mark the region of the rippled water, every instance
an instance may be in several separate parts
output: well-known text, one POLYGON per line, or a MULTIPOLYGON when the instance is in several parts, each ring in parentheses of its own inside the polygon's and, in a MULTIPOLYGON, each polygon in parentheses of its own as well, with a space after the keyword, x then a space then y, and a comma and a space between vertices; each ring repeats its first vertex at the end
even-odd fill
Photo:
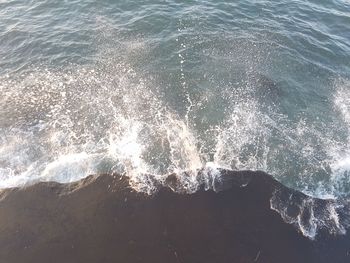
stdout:
MULTIPOLYGON (((75 181, 92 173, 113 172, 127 172, 139 189, 149 191, 143 174, 150 173, 161 180, 163 173, 193 171, 205 166, 238 169, 264 170, 286 185, 317 196, 343 196, 349 194, 350 142, 350 3, 344 0, 330 1, 240 1, 236 3, 225 1, 190 1, 183 3, 176 1, 0 1, 0 135, 0 187, 5 188, 40 181, 53 180, 63 182, 75 181)), ((195 183, 186 178, 189 190, 195 189, 195 183)))

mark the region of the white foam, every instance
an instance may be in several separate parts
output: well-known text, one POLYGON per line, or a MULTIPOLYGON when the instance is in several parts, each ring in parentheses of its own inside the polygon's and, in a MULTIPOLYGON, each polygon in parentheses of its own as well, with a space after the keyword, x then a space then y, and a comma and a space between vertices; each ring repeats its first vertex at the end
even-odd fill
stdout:
POLYGON ((160 175, 171 172, 194 171, 203 166, 195 135, 186 120, 182 120, 178 115, 165 107, 161 101, 156 89, 149 89, 143 79, 138 77, 132 69, 122 64, 114 65, 107 68, 83 67, 70 68, 59 71, 38 68, 29 74, 20 76, 7 76, 1 78, 1 103, 4 107, 0 117, 1 125, 0 166, 1 188, 13 187, 43 181, 73 182, 94 173, 115 172, 128 174, 136 189, 143 189, 147 192, 147 181, 143 181, 143 174, 151 174, 160 175))
POLYGON ((331 179, 334 191, 336 195, 344 195, 348 194, 347 186, 350 181, 348 175, 350 171, 350 82, 346 79, 337 79, 334 84, 335 90, 333 101, 335 110, 340 116, 341 121, 345 125, 337 124, 341 127, 336 127, 335 130, 339 130, 342 134, 342 141, 328 145, 328 153, 330 157, 329 164, 331 171, 331 179))
POLYGON ((340 113, 345 123, 349 126, 350 126, 350 81, 349 81, 345 79, 339 79, 335 81, 335 90, 336 88, 334 99, 334 103, 335 107, 340 113))
POLYGON ((263 157, 269 149, 266 141, 269 131, 264 123, 264 115, 259 112, 257 100, 248 99, 245 101, 237 104, 223 126, 219 128, 218 141, 216 147, 214 158, 215 163, 222 167, 234 169, 267 170, 266 161, 263 157))
MULTIPOLYGON (((188 172, 194 174, 209 162, 220 168, 262 170, 277 176, 291 174, 286 168, 292 157, 297 161, 292 163, 295 174, 290 176, 309 177, 319 170, 324 171, 330 166, 334 174, 341 174, 349 170, 350 162, 347 152, 341 152, 338 144, 326 138, 309 123, 302 119, 295 125, 287 121, 285 117, 264 105, 254 95, 254 88, 248 85, 237 91, 224 90, 225 94, 230 102, 226 109, 224 121, 211 128, 210 138, 204 137, 202 131, 197 130, 190 117, 190 112, 196 105, 187 93, 186 115, 181 116, 167 106, 158 92, 157 86, 141 77, 131 68, 124 63, 114 64, 98 65, 88 67, 74 67, 60 70, 35 69, 29 75, 1 76, 1 104, 5 106, 0 114, 1 130, 0 162, 1 168, 2 188, 17 186, 15 182, 35 182, 39 180, 58 180, 62 182, 70 182, 87 176, 91 173, 114 172, 127 173, 140 188, 145 189, 147 182, 142 183, 142 174, 155 174, 161 179, 163 174, 188 172), (85 158, 77 159, 89 167, 84 169, 75 162, 66 162, 72 156, 85 158), (317 155, 321 152, 326 155, 326 159, 320 161, 317 155), (72 165, 72 174, 66 171, 68 166, 72 165)), ((347 91, 342 85, 334 101, 347 124, 348 104, 346 97, 347 91)), ((337 195, 332 191, 325 189, 323 194, 337 195)), ((205 109, 205 101, 201 101, 201 109, 205 109)))

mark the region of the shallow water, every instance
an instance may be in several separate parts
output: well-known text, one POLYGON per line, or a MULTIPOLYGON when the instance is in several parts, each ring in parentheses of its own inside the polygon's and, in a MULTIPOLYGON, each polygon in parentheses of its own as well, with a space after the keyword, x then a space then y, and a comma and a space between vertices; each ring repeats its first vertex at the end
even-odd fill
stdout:
MULTIPOLYGON (((95 173, 127 172, 138 190, 153 192, 144 174, 152 174, 161 181, 166 173, 193 171, 206 166, 267 171, 284 184, 312 195, 322 197, 339 197, 349 195, 350 145, 350 6, 348 1, 244 1, 235 4, 225 1, 190 1, 185 3, 170 1, 45 1, 0 1, 0 8, 0 135, 0 189, 42 181, 72 182, 95 173)), ((190 192, 196 189, 196 181, 186 179, 184 183, 190 192)))

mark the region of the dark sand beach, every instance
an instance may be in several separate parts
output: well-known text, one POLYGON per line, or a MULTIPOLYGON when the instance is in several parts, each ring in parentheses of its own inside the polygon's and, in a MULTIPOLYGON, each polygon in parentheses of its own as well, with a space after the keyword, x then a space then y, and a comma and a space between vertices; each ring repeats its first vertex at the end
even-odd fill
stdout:
MULTIPOLYGON (((48 183, 41 183, 22 189, 11 189, 3 192, 0 204, 0 262, 13 263, 28 262, 75 262, 192 262, 260 262, 273 263, 288 262, 295 263, 350 262, 350 235, 333 235, 321 230, 314 241, 307 238, 292 224, 284 223, 280 214, 270 208, 270 198, 277 189, 283 196, 292 194, 303 200, 306 196, 285 187, 263 172, 242 172, 222 171, 224 180, 219 192, 201 190, 193 194, 178 194, 166 187, 162 187, 157 194, 150 196, 136 192, 129 187, 127 178, 116 175, 91 176, 77 183, 68 184, 48 183)), ((169 177, 168 184, 174 186, 176 178, 169 177)))

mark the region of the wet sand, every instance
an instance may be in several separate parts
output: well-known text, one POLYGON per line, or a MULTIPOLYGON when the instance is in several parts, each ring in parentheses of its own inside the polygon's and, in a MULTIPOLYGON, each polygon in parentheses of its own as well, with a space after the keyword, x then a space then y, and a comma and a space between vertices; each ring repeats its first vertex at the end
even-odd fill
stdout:
MULTIPOLYGON (((216 262, 258 262, 275 263, 350 262, 350 235, 333 235, 321 231, 314 242, 303 236, 294 225, 285 223, 277 212, 270 209, 270 199, 276 189, 287 195, 292 193, 302 199, 306 196, 281 185, 266 174, 259 172, 236 172, 224 171, 223 191, 218 192, 201 190, 191 195, 175 193, 165 186, 153 196, 137 193, 130 188, 125 177, 105 175, 89 177, 77 183, 63 185, 55 183, 41 183, 22 189, 13 189, 2 192, 0 206, 0 262, 9 263, 36 262, 66 263, 89 262, 162 262, 172 263, 187 262, 191 263, 216 262), (245 181, 250 183, 244 187, 245 181)), ((169 184, 174 185, 174 179, 169 177, 169 184)))

